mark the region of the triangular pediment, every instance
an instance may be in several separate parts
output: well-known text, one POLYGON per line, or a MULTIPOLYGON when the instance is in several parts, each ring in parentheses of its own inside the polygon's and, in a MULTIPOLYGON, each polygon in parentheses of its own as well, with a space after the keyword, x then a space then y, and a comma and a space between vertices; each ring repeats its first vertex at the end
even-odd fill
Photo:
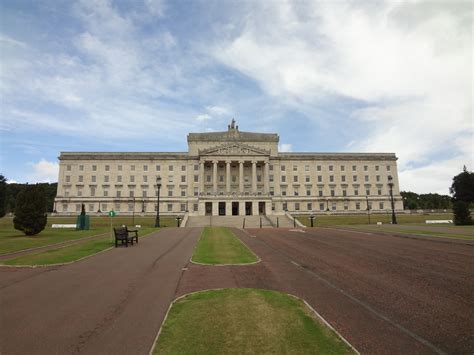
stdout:
POLYGON ((253 147, 249 145, 234 143, 227 144, 221 145, 215 147, 199 150, 200 155, 230 155, 234 156, 235 155, 239 155, 266 156, 270 154, 270 151, 264 149, 253 147))

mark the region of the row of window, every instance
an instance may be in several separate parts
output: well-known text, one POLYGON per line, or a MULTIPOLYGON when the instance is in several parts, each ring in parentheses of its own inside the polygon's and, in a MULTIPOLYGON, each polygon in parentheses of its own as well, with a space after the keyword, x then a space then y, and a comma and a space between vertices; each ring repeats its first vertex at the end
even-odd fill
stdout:
MULTIPOLYGON (((109 208, 113 208, 117 212, 121 212, 122 203, 99 203, 101 204, 89 203, 87 206, 89 212, 104 212, 109 210, 109 208)), ((345 210, 349 210, 349 204, 345 202, 342 206, 334 202, 330 203, 319 202, 319 206, 317 205, 314 207, 319 207, 319 211, 336 211, 341 207, 345 210)), ((380 202, 375 206, 371 201, 368 205, 355 202, 355 210, 367 210, 367 206, 370 211, 377 208, 380 210, 384 210, 386 206, 384 202, 380 202)), ((127 209, 122 212, 147 212, 147 203, 127 203, 127 209)), ((166 212, 185 212, 187 207, 187 203, 166 203, 166 212)), ((289 207, 293 207, 294 211, 302 211, 305 206, 307 211, 313 211, 313 203, 309 202, 306 205, 295 202, 293 206, 289 206, 288 203, 283 203, 283 210, 288 210, 289 207)), ((65 202, 62 206, 62 212, 68 212, 69 205, 65 202)), ((198 203, 193 203, 192 208, 192 212, 198 212, 198 203)), ((75 204, 75 212, 81 212, 81 204, 75 204)), ((157 209, 155 204, 153 204, 154 213, 157 209)), ((272 204, 272 210, 275 210, 275 204, 272 204)))
MULTIPOLYGON (((345 165, 339 165, 339 171, 343 172, 347 170, 345 165)), ((83 172, 86 166, 82 164, 78 166, 78 170, 83 172)), ((111 165, 107 164, 103 166, 105 171, 110 171, 111 165)), ((91 171, 98 171, 98 165, 91 165, 91 171)), ((162 171, 162 165, 155 165, 155 171, 162 171)), ((328 165, 328 171, 335 171, 335 165, 328 165)), ((323 171, 323 166, 321 165, 316 165, 316 171, 323 171)), ((142 168, 143 171, 149 171, 149 165, 143 165, 142 168)), ((186 171, 187 167, 186 165, 180 165, 180 171, 186 171)), ((292 168, 293 171, 299 171, 299 165, 293 165, 292 168)), ((352 171, 358 171, 358 165, 352 165, 351 167, 352 171)), ((194 171, 199 171, 199 164, 194 164, 193 167, 194 171)), ((363 171, 369 171, 369 165, 365 165, 362 167, 363 171)), ((68 164, 66 167, 66 171, 71 171, 73 166, 68 164)), ((123 171, 123 165, 117 165, 117 171, 123 171)), ((136 165, 130 165, 130 171, 136 171, 136 165)), ((168 171, 174 171, 174 165, 168 165, 168 171)), ((310 165, 304 165, 304 171, 310 171, 310 165)), ((286 165, 282 164, 280 167, 281 171, 286 171, 286 165)), ((375 171, 379 171, 381 166, 375 165, 374 167, 375 171)), ((386 171, 391 171, 391 166, 386 164, 386 171)), ((269 170, 272 171, 274 170, 274 165, 270 164, 269 166, 269 170)), ((211 166, 207 166, 206 169, 211 169, 211 166)), ((220 166, 220 170, 224 168, 223 166, 220 166)))

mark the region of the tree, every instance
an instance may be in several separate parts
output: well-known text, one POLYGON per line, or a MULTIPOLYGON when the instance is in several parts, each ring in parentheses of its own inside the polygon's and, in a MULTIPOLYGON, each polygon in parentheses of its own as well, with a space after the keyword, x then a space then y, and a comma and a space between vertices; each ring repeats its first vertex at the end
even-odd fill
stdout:
POLYGON ((42 231, 45 227, 47 222, 46 207, 46 195, 44 189, 38 185, 27 185, 21 190, 16 199, 15 216, 13 220, 15 229, 23 231, 25 235, 35 235, 42 231))
POLYGON ((468 225, 472 224, 469 207, 474 201, 474 173, 467 170, 466 166, 464 166, 463 170, 464 171, 454 177, 452 185, 450 191, 453 195, 453 201, 454 223, 458 225, 468 225))
POLYGON ((2 175, 0 175, 0 218, 6 215, 6 207, 7 187, 7 179, 2 175))

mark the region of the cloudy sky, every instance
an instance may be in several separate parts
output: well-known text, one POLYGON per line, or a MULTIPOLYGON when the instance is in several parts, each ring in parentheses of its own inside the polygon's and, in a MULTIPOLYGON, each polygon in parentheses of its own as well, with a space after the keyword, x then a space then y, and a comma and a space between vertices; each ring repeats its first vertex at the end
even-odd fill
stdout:
POLYGON ((186 133, 224 130, 233 116, 242 130, 280 133, 281 149, 289 151, 339 152, 393 152, 397 153, 401 189, 422 193, 433 192, 447 194, 452 178, 465 165, 474 170, 473 109, 473 9, 470 1, 294 1, 177 1, 155 0, 117 1, 87 0, 74 2, 67 0, 32 1, 2 0, 0 4, 1 107, 0 118, 1 151, 0 172, 13 182, 57 181, 59 151, 186 151, 186 133))

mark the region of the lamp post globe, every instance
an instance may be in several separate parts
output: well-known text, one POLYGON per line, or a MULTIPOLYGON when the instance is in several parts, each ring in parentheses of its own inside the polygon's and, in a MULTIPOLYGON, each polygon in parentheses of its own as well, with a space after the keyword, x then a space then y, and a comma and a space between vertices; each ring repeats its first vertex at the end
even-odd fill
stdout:
POLYGON ((160 214, 159 216, 160 211, 159 207, 160 197, 161 182, 161 178, 159 175, 156 179, 157 193, 157 213, 155 223, 155 227, 160 227, 160 214))
POLYGON ((388 183, 390 196, 392 213, 392 224, 397 224, 396 216, 395 212, 395 208, 393 194, 393 187, 394 185, 392 176, 389 175, 388 178, 388 183))

